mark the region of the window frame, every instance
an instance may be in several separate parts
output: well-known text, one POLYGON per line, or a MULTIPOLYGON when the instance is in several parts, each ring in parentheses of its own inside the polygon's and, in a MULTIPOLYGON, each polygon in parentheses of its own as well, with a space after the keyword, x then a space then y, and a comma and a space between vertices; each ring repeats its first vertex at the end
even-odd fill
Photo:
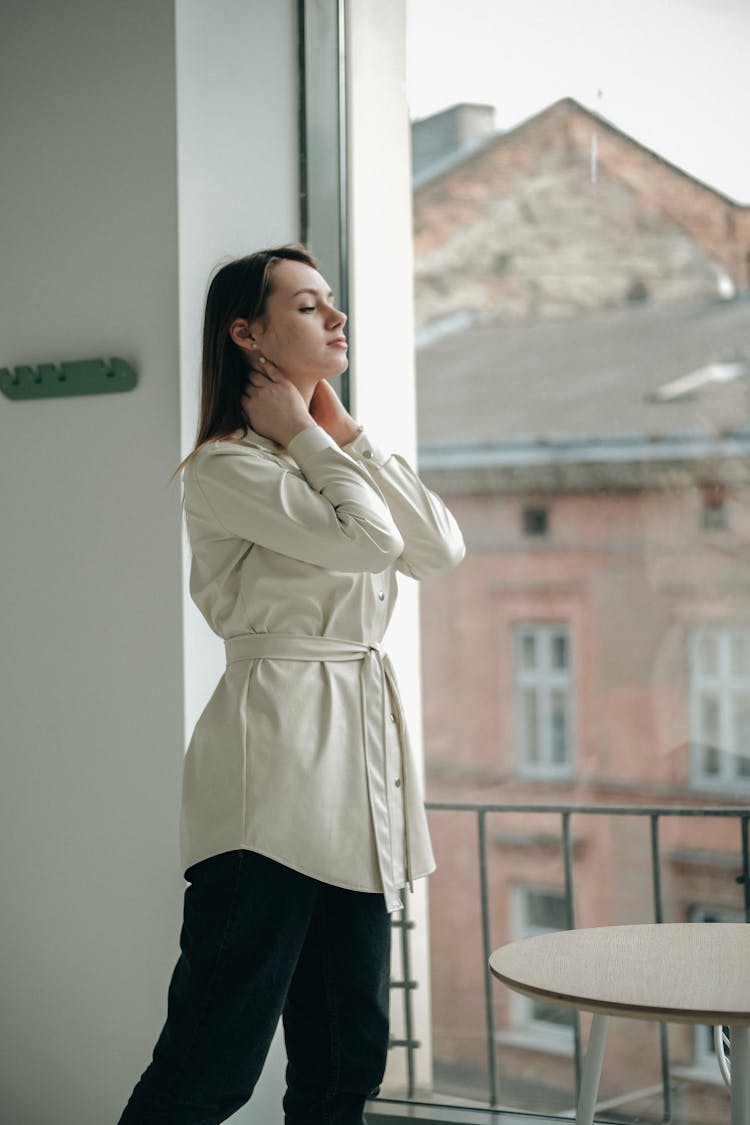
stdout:
POLYGON ((701 625, 691 630, 688 642, 690 734, 690 784, 693 789, 713 792, 750 794, 750 773, 743 776, 739 770, 740 757, 735 751, 733 695, 740 690, 750 698, 750 674, 734 674, 731 668, 731 647, 733 639, 740 636, 750 645, 750 626, 724 625, 701 625), (712 775, 706 771, 703 762, 704 740, 702 736, 701 703, 706 696, 713 696, 718 703, 719 746, 717 746, 719 771, 712 775), (715 641, 717 648, 717 671, 714 675, 703 672, 700 666, 699 649, 706 638, 715 641))
POLYGON ((524 621, 513 624, 512 653, 512 667, 515 722, 514 754, 517 774, 527 778, 563 779, 573 777, 575 772, 575 677, 573 659, 573 637, 570 623, 563 621, 524 621), (524 638, 530 634, 543 641, 543 648, 548 653, 555 636, 564 636, 567 648, 567 663, 564 672, 555 671, 545 656, 546 663, 538 670, 531 671, 524 669, 522 651, 524 638), (553 759, 552 707, 551 699, 553 691, 563 691, 565 701, 565 761, 556 764, 553 759), (529 753, 524 707, 524 692, 531 689, 537 693, 537 720, 540 755, 538 761, 533 761, 529 753))
MULTIPOLYGON (((718 1085, 723 1083, 713 1039, 713 1026, 701 1025, 692 1025, 692 1064, 690 1069, 693 1074, 718 1085)), ((710 923, 745 922, 744 914, 740 909, 734 910, 723 907, 715 908, 699 905, 690 908, 688 914, 690 923, 710 923)))
MULTIPOLYGON (((509 1031, 499 1033, 498 1040, 531 1047, 552 1054, 573 1055, 575 1048, 575 1011, 568 1009, 560 1009, 570 1013, 571 1025, 556 1024, 549 1020, 537 1019, 533 1015, 535 1000, 514 992, 510 999, 511 1027, 509 1031)), ((529 919, 529 899, 532 894, 554 896, 565 906, 565 892, 563 888, 546 885, 518 884, 510 889, 510 912, 513 941, 556 931, 557 927, 546 927, 534 924, 529 919)))

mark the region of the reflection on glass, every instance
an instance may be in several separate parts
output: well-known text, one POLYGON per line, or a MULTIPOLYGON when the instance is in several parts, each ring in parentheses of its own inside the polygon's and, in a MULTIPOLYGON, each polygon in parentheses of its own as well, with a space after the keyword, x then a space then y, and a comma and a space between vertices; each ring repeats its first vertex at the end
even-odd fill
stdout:
MULTIPOLYGON (((737 75, 747 70, 735 44, 750 36, 750 11, 716 20, 715 4, 700 0, 681 13, 696 39, 676 34, 674 12, 639 0, 604 6, 592 2, 476 5, 480 34, 472 37, 463 7, 460 32, 479 82, 424 105, 413 126, 415 293, 420 467, 425 480, 445 496, 466 534, 467 559, 451 576, 422 586, 424 735, 428 799, 508 805, 508 813, 493 814, 487 860, 493 945, 568 924, 568 908, 588 925, 641 921, 654 915, 648 817, 570 814, 573 903, 566 903, 561 820, 548 806, 666 810, 658 825, 665 921, 742 913, 738 824, 730 818, 670 816, 676 808, 744 810, 750 795, 750 578, 746 564, 750 527, 750 219, 748 170, 739 173, 742 138, 725 105, 738 103, 737 75), (709 55, 735 75, 731 98, 688 109, 666 77, 702 72, 709 55), (609 51, 614 39, 631 43, 627 71, 609 51), (718 160, 736 155, 734 180, 718 160), (542 50, 545 67, 521 65, 542 50), (615 73, 610 91, 595 77, 615 73), (499 73, 494 106, 487 93, 499 73)), ((430 814, 439 866, 430 891, 433 1092, 482 1101, 488 1090, 482 978, 473 968, 478 931, 456 917, 478 919, 476 853, 455 846, 461 813, 430 814)), ((504 1102, 527 1112, 565 1113, 573 1102, 572 1038, 554 1005, 509 1003, 496 991, 497 1054, 504 1102)), ((615 1031, 609 1047, 622 1063, 608 1093, 624 1119, 658 1122, 664 1109, 657 1094, 633 1102, 632 1090, 661 1089, 660 1061, 648 1031, 634 1023, 615 1031)), ((409 0, 423 76, 437 59, 460 54, 455 7, 409 0)), ((717 1084, 674 1074, 673 1121, 720 1125, 726 1115, 717 1084)), ((676 1054, 684 1068, 711 1065, 699 1034, 685 1033, 676 1054)))
POLYGON ((575 1027, 575 1012, 570 1009, 556 1008, 551 1005, 535 1000, 531 1004, 532 1017, 534 1021, 541 1021, 548 1024, 571 1028, 575 1027))
POLYGON ((556 689, 551 692, 552 752, 552 759, 555 764, 563 764, 567 759, 568 754, 567 739, 567 717, 566 713, 567 701, 565 694, 556 689))
POLYGON ((733 718, 733 749, 736 756, 737 770, 738 774, 743 777, 750 777, 750 770, 747 766, 750 762, 750 694, 734 695, 733 718))
POLYGON ((703 741, 715 746, 719 744, 720 740, 719 705, 717 698, 712 695, 704 694, 701 698, 701 735, 703 741))
POLYGON ((534 773, 540 776, 567 772, 571 757, 570 736, 570 710, 571 676, 569 669, 569 638, 566 628, 555 624, 540 623, 517 627, 514 651, 520 654, 515 672, 521 715, 517 756, 521 772, 534 773))
POLYGON ((750 633, 733 633, 731 640, 731 660, 730 665, 732 674, 738 676, 750 676, 750 633))
POLYGON ((539 732, 539 709, 537 692, 530 687, 523 690, 524 710, 523 745, 525 752, 524 756, 527 763, 534 765, 538 763, 540 759, 539 732))
POLYGON ((566 912, 564 895, 558 893, 538 892, 526 889, 526 932, 541 932, 547 930, 558 930, 566 928, 566 912))
POLYGON ((709 677, 718 675, 718 640, 716 636, 705 632, 700 635, 698 643, 698 670, 703 677, 709 677))
POLYGON ((721 770, 720 761, 720 755, 718 749, 713 746, 704 746, 702 749, 703 773, 708 777, 719 774, 721 770))
POLYGON ((568 664, 568 646, 567 637, 563 634, 555 634, 552 638, 552 667, 561 670, 566 669, 568 664))

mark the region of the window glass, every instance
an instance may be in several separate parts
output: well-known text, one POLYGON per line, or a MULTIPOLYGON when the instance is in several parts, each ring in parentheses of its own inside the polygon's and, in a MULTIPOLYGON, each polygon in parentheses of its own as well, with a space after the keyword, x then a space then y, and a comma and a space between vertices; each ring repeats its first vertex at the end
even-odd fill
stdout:
POLYGON ((704 627, 694 633, 691 649, 693 665, 691 681, 695 712, 693 785, 698 789, 702 785, 722 789, 729 793, 747 786, 750 745, 750 681, 746 663, 750 649, 750 629, 704 627))
POLYGON ((570 699, 572 684, 568 666, 569 639, 566 627, 552 624, 534 624, 517 627, 515 636, 516 680, 518 687, 516 698, 519 721, 517 752, 517 766, 522 771, 530 771, 541 775, 566 771, 572 767, 570 737, 570 699))
POLYGON ((563 670, 567 668, 568 660, 568 639, 566 633, 556 633, 551 636, 552 656, 552 666, 554 669, 563 670))
POLYGON ((745 632, 736 632, 732 634, 730 642, 731 649, 730 666, 733 675, 750 677, 750 631, 745 632))
MULTIPOLYGON (((676 9, 660 0, 466 1, 408 0, 408 104, 411 116, 418 443, 421 478, 445 498, 463 529, 468 551, 461 567, 420 584, 425 773, 437 869, 430 883, 430 1045, 433 1085, 423 1097, 487 1105, 489 1098, 486 992, 481 963, 482 878, 486 878, 489 938, 495 947, 544 927, 689 920, 696 901, 730 913, 743 910, 741 820, 750 792, 750 482, 746 465, 750 447, 750 174, 742 123, 750 116, 749 9, 726 0, 697 0, 676 9)), ((555 1009, 520 1001, 492 985, 499 1102, 524 1112, 564 1116, 576 1102, 570 1039, 523 1040, 523 1029, 557 1022, 555 1009)), ((607 1050, 616 1058, 605 1099, 624 1120, 656 1122, 665 1116, 658 1030, 633 1021, 613 1021, 607 1050)), ((678 1072, 690 1053, 692 1031, 675 1032, 670 1071, 673 1119, 716 1125, 727 1116, 720 1083, 695 1083, 678 1072)))
MULTIPOLYGON (((566 928, 566 904, 564 894, 558 891, 541 890, 520 886, 516 891, 517 939, 566 928)), ((558 1045, 562 1034, 562 1043, 569 1047, 571 1031, 574 1025, 574 1012, 540 1000, 527 998, 518 1000, 515 1005, 516 1011, 515 1027, 531 1031, 539 1035, 551 1037, 558 1045)))

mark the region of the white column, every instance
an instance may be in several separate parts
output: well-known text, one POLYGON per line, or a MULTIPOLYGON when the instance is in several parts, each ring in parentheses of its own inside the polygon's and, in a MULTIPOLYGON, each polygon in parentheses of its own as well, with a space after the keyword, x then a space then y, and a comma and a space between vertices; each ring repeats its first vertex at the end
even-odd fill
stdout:
MULTIPOLYGON (((350 237, 352 395, 354 412, 378 441, 416 462, 412 244, 409 119, 405 93, 405 0, 358 0, 348 5, 350 237)), ((421 754, 418 589, 412 581, 401 582, 399 605, 386 642, 397 666, 412 738, 421 754)), ((416 1037, 423 1043, 417 1054, 417 1082, 422 1088, 431 1086, 431 1056, 426 881, 421 880, 409 907, 417 926, 412 938, 412 970, 420 983, 413 995, 416 1037)), ((404 1053, 400 1050, 389 1065, 389 1081, 402 1085, 405 1080, 404 1053)), ((401 992, 392 996, 393 1035, 402 1036, 401 992)))
MULTIPOLYGON (((179 245, 181 436, 183 454, 193 447, 198 415, 202 312, 209 276, 217 265, 260 248, 298 240, 298 154, 296 4, 291 0, 270 4, 265 0, 176 0, 179 245)), ((184 702, 186 735, 190 732, 225 667, 223 644, 212 634, 188 596, 189 557, 184 543, 184 702)), ((285 1054, 279 1029, 253 1100, 230 1119, 238 1125, 281 1125, 285 1054)))

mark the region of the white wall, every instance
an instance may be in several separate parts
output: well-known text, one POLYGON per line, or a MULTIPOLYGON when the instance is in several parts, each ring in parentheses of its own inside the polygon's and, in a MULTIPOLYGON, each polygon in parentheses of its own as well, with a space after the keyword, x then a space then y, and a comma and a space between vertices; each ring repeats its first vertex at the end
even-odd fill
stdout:
MULTIPOLYGON (((139 386, 128 394, 13 403, 0 396, 0 527, 4 581, 0 593, 0 905, 0 1123, 6 1125, 104 1125, 115 1120, 147 1060, 164 1016, 167 982, 177 953, 182 891, 177 842, 180 774, 184 743, 223 666, 221 649, 186 598, 179 491, 166 480, 191 443, 196 419, 201 309, 208 273, 221 259, 297 236, 295 2, 250 0, 3 0, 0 47, 0 366, 121 355, 138 367, 139 386)), ((408 454, 414 443, 408 164, 389 160, 387 175, 373 163, 379 150, 404 154, 408 139, 402 83, 403 1, 356 0, 352 69, 362 84, 353 94, 354 313, 357 410, 370 427, 408 454), (390 286, 389 333, 384 335, 380 284, 390 286)), ((409 592, 390 640, 416 731, 419 717, 415 595, 409 592)), ((257 1096, 235 1120, 266 1125, 280 1122, 281 1051, 277 1042, 257 1096)))
POLYGON ((0 593, 2 781, 0 785, 0 1028, 0 1120, 13 1125, 93 1125, 113 1119, 161 1015, 163 986, 175 953, 180 882, 176 868, 176 812, 182 741, 178 503, 166 483, 180 452, 177 330, 173 19, 170 2, 18 1, 4 4, 0 53, 2 156, 0 164, 0 365, 121 355, 137 365, 141 383, 129 394, 12 403, 0 396, 3 585, 0 593))
MULTIPOLYGON (((184 616, 179 491, 166 485, 193 428, 200 309, 207 272, 218 258, 297 235, 294 168, 296 126, 293 0, 271 6, 259 0, 177 0, 179 80, 175 71, 174 0, 3 0, 0 46, 0 366, 122 355, 139 369, 139 386, 128 394, 13 403, 0 396, 2 587, 0 594, 0 696, 2 767, 0 790, 0 1120, 6 1125, 100 1125, 115 1121, 148 1057, 164 1016, 167 984, 177 951, 183 883, 178 863, 177 824, 185 718, 196 715, 219 673, 202 623, 184 616), (183 629, 189 676, 183 696, 183 629)), ((274 1122, 261 1098, 242 1120, 274 1122)), ((278 1103, 278 1059, 268 1071, 278 1103)))

